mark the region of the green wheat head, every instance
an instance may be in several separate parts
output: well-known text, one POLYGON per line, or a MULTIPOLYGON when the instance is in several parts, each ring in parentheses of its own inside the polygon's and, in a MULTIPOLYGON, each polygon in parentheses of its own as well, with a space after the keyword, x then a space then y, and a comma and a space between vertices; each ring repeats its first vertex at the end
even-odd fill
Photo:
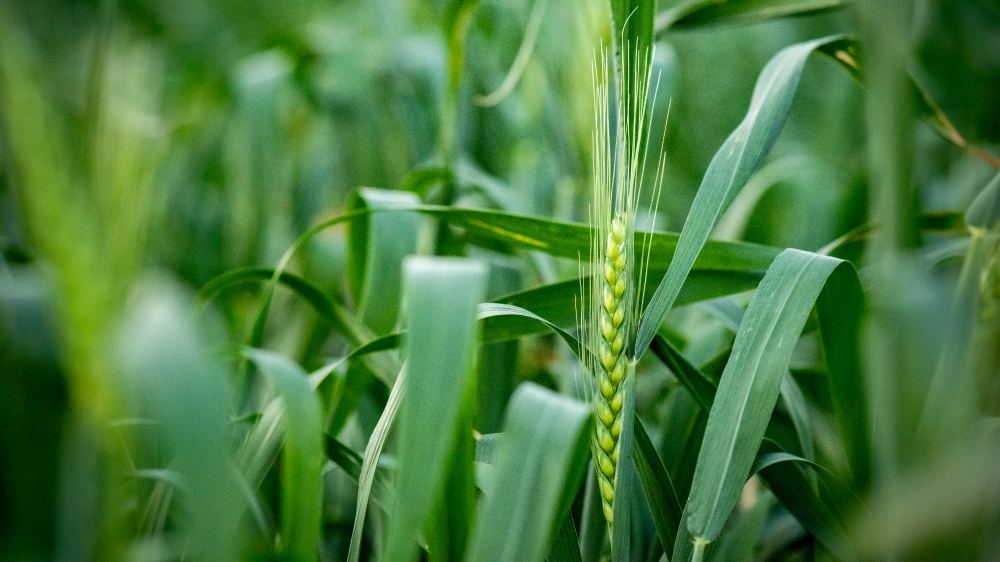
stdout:
MULTIPOLYGON (((614 96, 614 130, 610 111, 612 91, 609 86, 613 79, 605 49, 596 57, 592 68, 595 88, 594 173, 594 196, 591 209, 591 221, 595 233, 591 245, 589 301, 586 317, 581 319, 584 340, 592 352, 586 362, 589 373, 588 398, 592 401, 596 417, 593 452, 603 509, 609 528, 613 529, 615 496, 619 458, 619 439, 624 421, 625 379, 633 373, 636 360, 632 351, 643 299, 635 286, 645 287, 643 260, 649 255, 637 256, 635 244, 635 223, 638 197, 643 178, 644 146, 642 135, 647 132, 646 119, 649 79, 648 59, 624 45, 621 62, 629 91, 623 96, 614 96)), ((654 183, 657 191, 662 179, 663 164, 661 158, 654 183)))

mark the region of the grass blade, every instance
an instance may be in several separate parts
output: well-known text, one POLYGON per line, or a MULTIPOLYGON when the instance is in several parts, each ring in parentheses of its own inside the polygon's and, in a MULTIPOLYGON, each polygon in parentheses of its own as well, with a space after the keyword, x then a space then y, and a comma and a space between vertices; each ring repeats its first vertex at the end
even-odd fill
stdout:
POLYGON ((635 356, 639 357, 649 345, 676 299, 678 294, 709 235, 723 213, 749 178, 760 166, 777 139, 788 115, 804 64, 809 54, 826 44, 840 40, 839 35, 789 46, 774 56, 763 69, 755 87, 749 110, 741 123, 723 144, 710 163, 687 218, 668 270, 644 313, 635 345, 635 356))
MULTIPOLYGON (((474 387, 475 379, 469 375, 474 364, 477 325, 475 312, 485 293, 485 267, 475 261, 444 258, 410 257, 405 263, 405 293, 409 308, 407 312, 409 328, 405 344, 410 376, 407 405, 404 409, 398 444, 399 467, 395 479, 396 499, 385 556, 386 560, 403 561, 412 560, 417 554, 417 539, 445 490, 445 481, 451 457, 462 439, 472 439, 471 426, 460 432, 463 422, 468 423, 462 414, 463 403, 474 387)), ((462 532, 460 525, 450 532, 462 532)), ((473 480, 465 483, 475 488, 473 480)))
POLYGON ((761 22, 783 17, 809 15, 840 9, 848 4, 848 0, 695 0, 697 1, 678 6, 657 14, 655 22, 655 32, 658 37, 670 30, 684 30, 709 26, 742 25, 761 22))
MULTIPOLYGON (((814 490, 813 480, 803 472, 802 464, 817 468, 822 468, 800 457, 782 452, 770 443, 765 443, 761 448, 762 453, 755 459, 751 472, 760 474, 785 508, 789 510, 803 526, 835 556, 845 562, 854 562, 857 558, 850 547, 847 535, 835 516, 814 490)), ((833 477, 824 470, 818 470, 821 475, 833 477)))
MULTIPOLYGON (((243 507, 229 454, 231 442, 228 414, 231 392, 224 369, 210 359, 202 344, 202 338, 188 316, 186 299, 173 286, 152 286, 138 295, 137 304, 126 319, 120 341, 121 365, 134 392, 157 425, 165 445, 171 450, 170 469, 183 483, 180 498, 186 513, 179 530, 189 543, 192 554, 212 560, 237 560, 239 553, 239 518, 243 507)), ((315 530, 318 536, 318 510, 315 530)))
POLYGON ((485 498, 476 522, 472 542, 466 559, 472 562, 528 562, 541 561, 552 538, 558 518, 566 512, 585 472, 590 449, 589 442, 591 418, 588 406, 552 392, 531 383, 523 383, 511 399, 505 422, 503 435, 496 455, 495 488, 505 492, 490 495, 485 498))
POLYGON ((820 327, 820 332, 827 364, 827 372, 830 395, 839 432, 845 448, 855 486, 865 492, 870 486, 872 475, 872 450, 869 420, 869 405, 862 366, 860 345, 863 315, 865 310, 865 298, 857 271, 846 263, 832 272, 816 304, 820 327))
POLYGON ((769 421, 779 393, 781 380, 798 337, 828 277, 843 261, 796 250, 786 250, 774 263, 752 299, 735 341, 731 358, 725 369, 709 418, 688 502, 689 509, 688 528, 696 541, 710 542, 716 538, 737 500, 769 421))
POLYGON ((368 500, 371 494, 378 462, 387 437, 397 415, 405 388, 407 376, 407 366, 405 362, 395 381, 384 409, 366 447, 358 483, 358 492, 355 516, 348 554, 347 562, 359 562, 361 542, 368 505, 368 500))
MULTIPOLYGON (((386 334, 395 327, 398 317, 402 276, 402 262, 405 256, 415 253, 421 216, 411 211, 400 211, 392 213, 371 212, 351 222, 349 231, 348 274, 361 320, 378 335, 386 334)), ((348 205, 348 211, 364 209, 396 210, 415 207, 420 201, 413 193, 366 188, 355 191, 348 205)))
POLYGON ((266 350, 252 349, 246 351, 246 356, 255 363, 277 392, 284 405, 285 435, 282 464, 281 533, 281 550, 295 560, 312 560, 316 558, 319 547, 321 521, 323 446, 322 441, 321 412, 319 402, 310 385, 306 374, 298 365, 281 355, 266 350))

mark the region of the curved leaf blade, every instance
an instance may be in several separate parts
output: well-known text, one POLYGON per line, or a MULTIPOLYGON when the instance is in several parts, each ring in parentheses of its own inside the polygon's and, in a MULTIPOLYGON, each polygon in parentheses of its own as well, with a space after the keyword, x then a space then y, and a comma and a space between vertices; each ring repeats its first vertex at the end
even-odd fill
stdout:
POLYGON ((789 46, 776 54, 766 65, 757 81, 748 111, 744 119, 723 144, 710 163, 681 233, 676 250, 667 272, 643 314, 635 344, 634 356, 639 357, 646 350, 676 299, 695 261, 720 217, 752 174, 758 169, 773 146, 785 122, 807 57, 815 50, 827 44, 841 40, 841 36, 833 36, 789 46))
POLYGON ((722 376, 716 398, 711 409, 688 503, 688 528, 694 539, 709 542, 716 538, 735 504, 755 457, 779 394, 781 381, 796 343, 808 316, 833 269, 847 262, 790 248, 777 258, 752 299, 733 346, 733 352, 722 376))
POLYGON ((810 15, 840 9, 848 4, 848 0, 698 0, 656 14, 655 32, 658 37, 670 30, 684 30, 710 26, 741 25, 761 22, 784 17, 810 15))

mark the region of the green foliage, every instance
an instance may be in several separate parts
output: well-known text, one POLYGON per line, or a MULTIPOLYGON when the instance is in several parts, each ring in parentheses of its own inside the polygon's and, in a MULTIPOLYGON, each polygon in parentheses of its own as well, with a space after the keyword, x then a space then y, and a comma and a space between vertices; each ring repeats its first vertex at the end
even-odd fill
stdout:
POLYGON ((990 560, 998 558, 1000 415, 1000 175, 1000 61, 990 49, 1000 35, 1000 13, 987 2, 840 0, 385 0, 350 2, 0 0, 0 560, 346 560, 510 561, 990 560), (594 372, 609 349, 624 369, 621 410, 600 431, 620 433, 598 462, 617 451, 610 530, 593 466, 594 372), (612 297, 620 279, 632 294, 632 335, 590 338, 584 312, 603 306, 605 254, 593 251, 635 193, 615 249, 649 268, 613 268, 612 297), (595 55, 609 51, 607 98, 592 91, 595 55))

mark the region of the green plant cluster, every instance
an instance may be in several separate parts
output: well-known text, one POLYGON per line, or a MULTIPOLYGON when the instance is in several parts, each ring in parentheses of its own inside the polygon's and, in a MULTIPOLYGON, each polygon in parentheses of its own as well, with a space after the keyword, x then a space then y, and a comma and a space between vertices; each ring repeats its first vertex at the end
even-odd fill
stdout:
POLYGON ((0 0, 0 560, 512 562, 990 560, 1000 559, 1000 66, 1000 10, 984 0, 87 0, 0 0))

